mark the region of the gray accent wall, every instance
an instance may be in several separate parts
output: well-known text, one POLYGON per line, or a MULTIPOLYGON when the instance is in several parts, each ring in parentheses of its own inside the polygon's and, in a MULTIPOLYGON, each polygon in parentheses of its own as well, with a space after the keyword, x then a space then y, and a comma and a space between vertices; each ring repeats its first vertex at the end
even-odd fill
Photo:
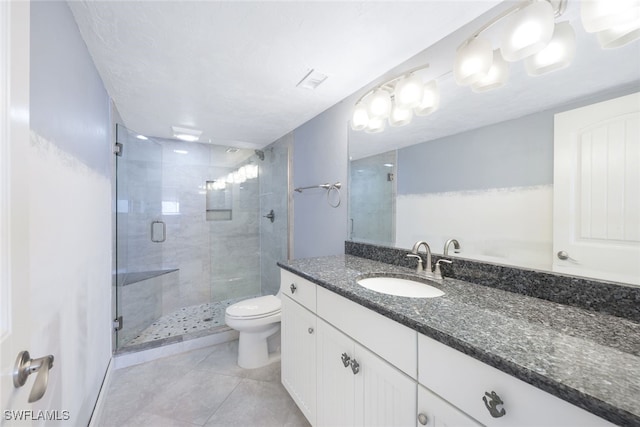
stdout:
POLYGON ((403 148, 398 150, 398 195, 450 192, 533 186, 553 184, 553 168, 554 114, 632 93, 639 89, 637 85, 628 85, 537 113, 403 148))
POLYGON ((40 135, 55 142, 56 146, 77 158, 93 170, 107 177, 111 177, 111 146, 107 143, 111 134, 109 116, 110 100, 66 2, 50 1, 32 2, 31 11, 31 79, 30 83, 31 99, 30 126, 40 135))
POLYGON ((306 190, 302 193, 294 193, 293 201, 294 231, 293 258, 301 258, 339 254, 344 253, 344 241, 347 235, 348 197, 348 120, 352 107, 351 103, 342 101, 311 120, 294 130, 294 140, 293 183, 294 188, 339 181, 343 184, 340 207, 334 208, 328 205, 326 191, 321 189, 306 190))

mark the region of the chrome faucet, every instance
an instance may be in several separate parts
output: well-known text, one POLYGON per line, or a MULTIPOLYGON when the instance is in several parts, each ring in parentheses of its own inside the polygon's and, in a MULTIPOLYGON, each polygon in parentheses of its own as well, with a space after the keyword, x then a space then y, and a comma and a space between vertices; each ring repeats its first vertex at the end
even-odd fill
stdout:
MULTIPOLYGON (((431 250, 427 242, 423 241, 417 241, 414 245, 410 254, 407 255, 407 257, 416 257, 420 258, 418 253, 420 246, 424 245, 426 252, 426 266, 424 266, 424 274, 428 277, 433 277, 432 264, 432 259, 431 250)), ((419 273, 422 271, 422 264, 421 259, 418 262, 418 266, 416 272, 419 273)))
POLYGON ((454 253, 458 253, 460 248, 460 246, 459 242, 455 239, 451 239, 447 240, 444 246, 444 249, 443 256, 448 256, 448 251, 451 244, 455 245, 454 246, 454 253))

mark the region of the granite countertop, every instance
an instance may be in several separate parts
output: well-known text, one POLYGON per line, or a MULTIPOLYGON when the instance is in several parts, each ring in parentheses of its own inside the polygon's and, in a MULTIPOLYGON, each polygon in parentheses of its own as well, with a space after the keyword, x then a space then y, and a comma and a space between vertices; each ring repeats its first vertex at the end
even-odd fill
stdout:
POLYGON ((348 255, 334 256, 279 262, 279 266, 447 345, 614 423, 621 425, 640 426, 640 324, 628 319, 602 314, 467 282, 448 278, 433 285, 446 292, 444 296, 424 299, 390 296, 369 290, 355 283, 359 275, 374 273, 414 275, 414 270, 348 255))

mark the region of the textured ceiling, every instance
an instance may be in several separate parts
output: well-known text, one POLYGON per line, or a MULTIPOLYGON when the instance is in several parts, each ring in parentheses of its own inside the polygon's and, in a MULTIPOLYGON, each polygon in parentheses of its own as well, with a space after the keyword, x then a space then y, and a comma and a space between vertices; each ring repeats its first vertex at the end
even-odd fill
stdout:
POLYGON ((70 1, 69 5, 98 70, 126 125, 137 132, 150 136, 171 137, 171 125, 203 129, 201 140, 249 148, 262 148, 361 88, 384 73, 436 42, 497 4, 498 0, 474 1, 425 1, 255 1, 70 1), (312 68, 330 77, 315 91, 295 86, 312 68))

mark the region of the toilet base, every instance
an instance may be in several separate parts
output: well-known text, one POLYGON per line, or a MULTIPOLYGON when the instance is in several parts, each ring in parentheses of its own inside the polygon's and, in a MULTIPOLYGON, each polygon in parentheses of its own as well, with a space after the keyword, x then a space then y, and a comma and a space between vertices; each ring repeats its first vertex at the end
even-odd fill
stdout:
POLYGON ((278 323, 273 325, 267 330, 259 332, 240 331, 239 337, 238 358, 237 362, 240 367, 246 369, 256 369, 268 365, 280 356, 277 354, 269 355, 267 338, 277 332, 280 328, 280 324, 278 323))

